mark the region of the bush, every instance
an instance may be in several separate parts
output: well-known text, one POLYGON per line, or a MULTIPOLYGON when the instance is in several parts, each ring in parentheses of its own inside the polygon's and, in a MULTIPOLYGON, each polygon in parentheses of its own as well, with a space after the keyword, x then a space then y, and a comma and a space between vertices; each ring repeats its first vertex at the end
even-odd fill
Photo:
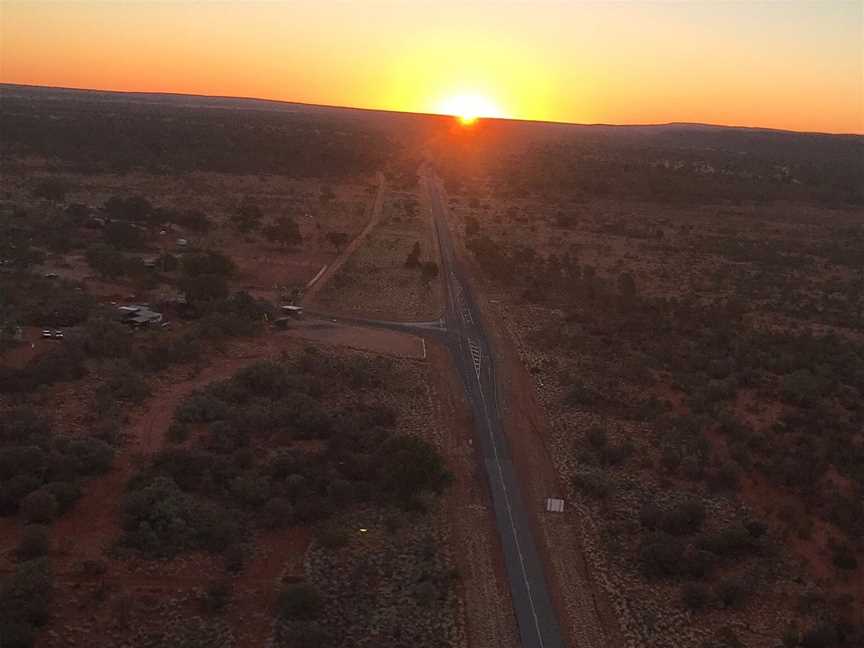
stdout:
POLYGON ((109 377, 99 390, 97 396, 103 403, 111 403, 116 400, 124 400, 139 404, 151 395, 150 388, 143 376, 126 364, 119 364, 111 369, 109 377))
POLYGON ((230 601, 232 593, 231 581, 223 577, 212 582, 207 588, 204 599, 204 605, 206 610, 210 613, 222 613, 230 601))
POLYGON ((54 202, 61 202, 65 200, 67 192, 71 190, 71 186, 67 181, 60 178, 50 177, 39 181, 34 186, 32 190, 32 195, 37 198, 45 199, 54 202))
POLYGON ((50 548, 50 541, 47 528, 45 526, 37 524, 32 524, 25 527, 17 549, 17 555, 20 560, 29 560, 40 557, 45 556, 48 552, 50 548))
POLYGON ((280 617, 284 620, 313 620, 320 616, 323 606, 323 600, 315 588, 305 583, 300 583, 287 586, 280 594, 278 605, 280 617))
POLYGON ((31 493, 24 498, 21 504, 22 513, 24 518, 29 522, 36 523, 48 523, 53 521, 59 512, 59 506, 55 497, 45 489, 41 489, 31 493))
POLYGON ((263 507, 259 516, 261 523, 265 528, 272 529, 278 529, 283 528, 292 524, 294 516, 294 508, 289 499, 284 497, 274 497, 267 502, 263 507))
POLYGON ((703 523, 705 516, 705 510, 704 505, 699 501, 693 499, 689 499, 675 505, 669 510, 663 513, 660 520, 660 528, 667 533, 674 535, 685 535, 693 533, 699 530, 703 523))
POLYGON ((689 584, 684 587, 682 591, 682 599, 686 607, 693 611, 698 611, 704 609, 710 601, 710 595, 706 587, 701 584, 697 583, 695 584, 689 584))
POLYGON ((81 490, 76 482, 57 481, 46 484, 42 489, 53 495, 57 502, 58 506, 58 513, 61 515, 70 509, 75 502, 81 497, 81 490))
POLYGON ((85 351, 90 355, 103 358, 120 358, 128 355, 130 348, 130 337, 129 330, 118 322, 104 318, 89 319, 84 325, 83 340, 85 351))
POLYGON ((42 626, 48 619, 48 610, 53 586, 52 577, 47 559, 43 558, 19 563, 16 567, 15 572, 0 583, 0 618, 6 623, 26 624, 32 626, 42 626))
POLYGON ((90 437, 81 437, 69 440, 65 444, 68 454, 75 459, 77 471, 81 474, 92 475, 104 474, 110 469, 114 456, 114 449, 104 441, 90 437))
POLYGON ((341 548, 348 544, 349 540, 349 536, 348 532, 345 528, 332 524, 326 524, 319 528, 316 535, 316 538, 319 544, 326 549, 332 550, 341 548))
POLYGON ((668 577, 677 575, 681 568, 681 560, 685 548, 682 542, 672 536, 659 536, 644 542, 640 548, 639 557, 643 572, 650 577, 668 577))
POLYGON ((172 443, 181 443, 185 441, 189 438, 190 432, 189 426, 176 420, 175 420, 170 424, 166 434, 167 439, 172 443))
POLYGON ((726 608, 737 608, 742 606, 750 591, 749 585, 743 577, 730 577, 717 584, 714 589, 714 595, 719 604, 726 608))
POLYGON ((578 491, 583 492, 593 497, 602 499, 607 497, 613 490, 613 485, 610 479, 605 473, 598 471, 592 472, 580 472, 575 475, 573 479, 574 486, 578 491))
POLYGON ((753 536, 742 526, 736 524, 711 533, 703 535, 698 542, 699 547, 722 558, 739 557, 749 553, 755 548, 753 536))
POLYGON ((439 493, 449 482, 451 478, 445 467, 443 460, 434 447, 426 441, 413 437, 401 436, 390 439, 383 447, 379 456, 380 480, 383 490, 394 495, 405 504, 425 491, 439 493))
POLYGON ((857 569, 859 563, 849 547, 844 545, 840 546, 832 546, 832 562, 836 568, 843 570, 851 571, 857 569))
POLYGON ((0 620, 0 636, 2 648, 32 648, 35 644, 36 634, 32 626, 12 620, 0 620))
POLYGON ((153 557, 170 557, 181 551, 198 549, 213 552, 223 551, 240 536, 240 525, 233 513, 209 501, 183 493, 173 480, 160 476, 142 487, 127 494, 123 502, 123 543, 153 557))

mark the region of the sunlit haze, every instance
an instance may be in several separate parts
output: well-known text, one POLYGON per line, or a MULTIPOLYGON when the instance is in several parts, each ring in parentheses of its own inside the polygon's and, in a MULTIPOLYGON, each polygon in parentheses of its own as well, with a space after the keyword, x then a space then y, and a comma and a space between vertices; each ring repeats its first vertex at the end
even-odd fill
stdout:
POLYGON ((369 108, 453 114, 468 120, 483 116, 593 123, 657 123, 683 121, 834 132, 864 132, 864 40, 861 2, 680 2, 676 3, 518 2, 393 1, 336 3, 301 0, 294 2, 1 2, 0 82, 135 91, 153 91, 253 97, 369 108))

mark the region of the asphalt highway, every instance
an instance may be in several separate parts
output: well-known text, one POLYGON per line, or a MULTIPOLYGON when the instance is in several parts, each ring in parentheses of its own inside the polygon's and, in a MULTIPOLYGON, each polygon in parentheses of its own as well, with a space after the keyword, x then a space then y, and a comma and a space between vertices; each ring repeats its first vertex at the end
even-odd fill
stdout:
POLYGON ((449 229, 446 204, 440 180, 427 169, 421 177, 427 191, 441 253, 441 267, 446 293, 443 336, 461 376, 474 413, 475 430, 491 494, 497 528, 503 550, 505 566, 520 634, 522 648, 564 648, 558 621, 548 590, 543 565, 539 557, 504 433, 499 412, 495 364, 483 327, 479 311, 455 252, 449 229))

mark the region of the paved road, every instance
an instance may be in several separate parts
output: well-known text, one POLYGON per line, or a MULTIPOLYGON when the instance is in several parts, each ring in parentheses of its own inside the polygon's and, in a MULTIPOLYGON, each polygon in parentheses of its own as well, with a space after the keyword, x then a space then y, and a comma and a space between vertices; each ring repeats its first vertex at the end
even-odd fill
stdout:
POLYGON ((491 493, 497 527, 504 553, 504 559, 523 648, 563 648, 558 621, 548 591, 542 563, 539 558, 502 427, 498 404, 495 368, 478 309, 455 253, 447 220, 447 208, 439 179, 427 170, 422 177, 428 195, 441 252, 442 271, 447 297, 444 319, 446 341, 463 380, 475 416, 475 432, 481 451, 491 493))

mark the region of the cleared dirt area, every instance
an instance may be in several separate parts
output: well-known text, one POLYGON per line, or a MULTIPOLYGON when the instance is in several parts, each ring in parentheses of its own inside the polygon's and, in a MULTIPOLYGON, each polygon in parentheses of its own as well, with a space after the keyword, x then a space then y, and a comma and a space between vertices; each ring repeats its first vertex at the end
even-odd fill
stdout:
POLYGON ((440 315, 442 288, 437 273, 438 254, 429 212, 421 207, 416 192, 388 190, 385 194, 379 223, 333 277, 320 290, 313 303, 324 310, 339 314, 405 321, 420 321, 436 319, 440 315), (436 263, 435 276, 424 277, 420 263, 436 263), (415 245, 419 244, 419 254, 414 265, 405 265, 415 245))
POLYGON ((291 324, 281 335, 348 348, 415 359, 426 359, 426 345, 423 339, 410 334, 369 327, 353 326, 341 323, 335 323, 328 320, 316 320, 307 318, 291 324))

